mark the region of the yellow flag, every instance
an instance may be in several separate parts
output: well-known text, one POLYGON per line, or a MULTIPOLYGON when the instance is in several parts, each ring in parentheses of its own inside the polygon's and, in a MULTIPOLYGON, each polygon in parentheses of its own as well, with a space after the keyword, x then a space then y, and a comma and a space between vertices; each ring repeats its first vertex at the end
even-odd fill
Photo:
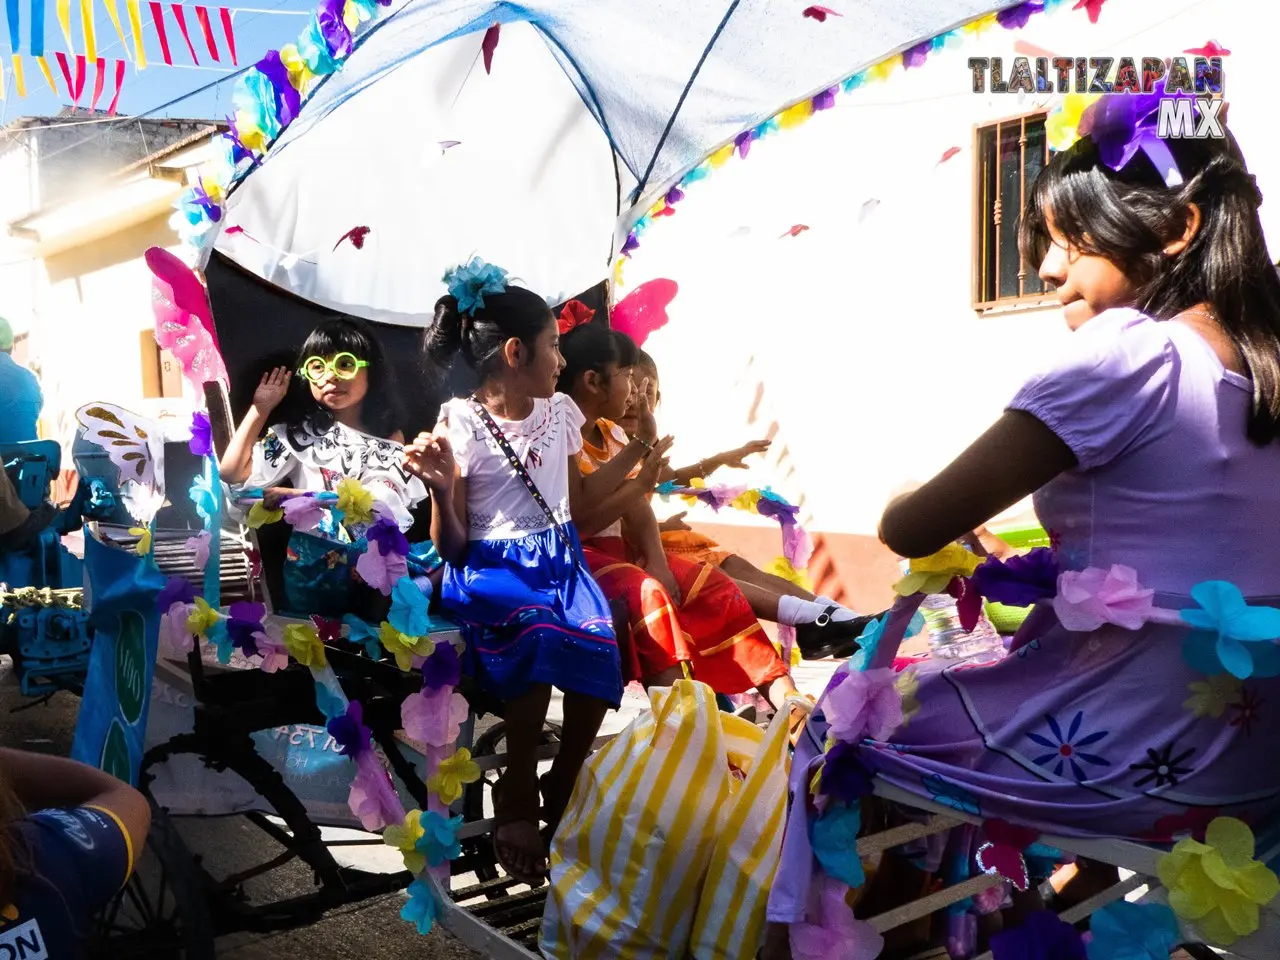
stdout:
POLYGON ((90 68, 96 63, 96 41, 95 34, 93 0, 81 0, 80 4, 82 24, 85 44, 86 55, 90 68))
POLYGON ((121 41, 121 45, 127 49, 128 45, 123 31, 121 22, 119 18, 116 0, 104 0, 104 4, 106 8, 111 21, 121 41))
POLYGON ((58 91, 53 75, 45 57, 39 56, 36 60, 49 86, 56 95, 58 91))
POLYGON ((140 70, 145 68, 147 63, 143 38, 139 0, 126 0, 130 26, 134 39, 136 58, 136 67, 140 70))
POLYGON ((12 61, 15 83, 15 88, 19 97, 26 97, 25 81, 22 62, 20 55, 15 52, 12 56, 12 61))
POLYGON ((56 10, 58 19, 63 32, 67 45, 67 52, 69 56, 74 54, 74 45, 71 32, 70 11, 70 0, 57 0, 56 10))

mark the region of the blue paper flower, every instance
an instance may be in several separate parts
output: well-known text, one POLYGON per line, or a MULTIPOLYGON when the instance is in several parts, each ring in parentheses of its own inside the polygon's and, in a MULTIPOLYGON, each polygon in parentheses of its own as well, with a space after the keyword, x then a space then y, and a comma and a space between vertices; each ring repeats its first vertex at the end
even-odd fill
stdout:
POLYGON ((867 623, 857 640, 858 650, 850 661, 849 669, 858 672, 865 671, 869 666, 875 655, 888 620, 888 613, 867 623))
POLYGON ((194 478, 189 491, 189 497, 208 529, 219 512, 220 495, 214 491, 210 478, 205 473, 199 473, 194 478))
POLYGON ((993 936, 990 943, 992 955, 999 960, 1086 960, 1085 948, 1080 934, 1072 924, 1062 920, 1051 911, 1038 911, 1027 916, 1021 925, 993 936))
POLYGON ((205 635, 207 640, 216 646, 217 659, 219 663, 225 665, 229 664, 234 645, 227 629, 227 621, 220 619, 208 628, 205 635))
POLYGON ((811 824, 810 833, 813 851, 824 871, 831 877, 853 887, 859 887, 866 881, 861 859, 856 850, 857 838, 861 823, 859 804, 833 804, 811 824))
POLYGON ((682 489, 680 485, 673 480, 669 480, 662 483, 656 488, 656 492, 660 497, 667 498, 674 494, 677 490, 682 489))
POLYGON ((1242 680, 1253 676, 1264 678, 1280 675, 1280 649, 1274 642, 1280 635, 1280 609, 1248 605, 1238 587, 1224 581, 1208 581, 1195 585, 1189 593, 1200 607, 1180 610, 1182 619, 1197 630, 1184 639, 1183 656, 1192 668, 1207 675, 1216 675, 1225 671, 1242 680))
POLYGON ((1176 916, 1169 906, 1157 903, 1135 903, 1119 900, 1095 912, 1090 918, 1091 939, 1087 949, 1088 960, 1167 960, 1172 949, 1182 941, 1176 916))
POLYGON ((426 811, 420 815, 420 823, 423 828, 423 835, 417 840, 415 848, 426 857, 429 866, 438 867, 450 860, 458 858, 461 854, 460 842, 457 835, 464 820, 460 815, 447 819, 434 811, 426 811))
POLYGON ((329 720, 345 715, 346 705, 343 699, 318 680, 315 685, 315 694, 317 709, 329 720))
POLYGON ((280 134, 282 128, 276 105, 276 91, 269 78, 255 66, 247 71, 236 81, 232 94, 232 103, 238 115, 242 113, 250 119, 250 126, 255 127, 262 132, 268 144, 280 134))
POLYGON ((414 880, 407 889, 408 899, 400 912, 401 918, 415 925, 421 935, 429 934, 438 916, 439 907, 429 884, 422 880, 414 880))
POLYGON ((300 57, 305 61, 311 72, 318 76, 324 76, 337 72, 341 63, 333 56, 325 39, 325 33, 315 14, 313 13, 304 32, 299 38, 297 46, 300 57))
POLYGON ((466 264, 457 266, 445 273, 443 281, 447 286, 449 294, 457 299, 459 312, 472 315, 484 306, 484 296, 503 293, 506 289, 507 271, 490 264, 478 257, 474 257, 466 264))
POLYGON ((383 655, 383 649, 380 642, 378 628, 372 626, 353 614, 345 614, 341 621, 350 628, 349 639, 353 642, 363 644, 367 654, 372 660, 381 660, 383 655))
POLYGON ((392 626, 401 633, 409 637, 421 637, 429 632, 432 620, 428 611, 429 599, 411 578, 406 576, 400 578, 391 590, 392 602, 388 618, 392 626))

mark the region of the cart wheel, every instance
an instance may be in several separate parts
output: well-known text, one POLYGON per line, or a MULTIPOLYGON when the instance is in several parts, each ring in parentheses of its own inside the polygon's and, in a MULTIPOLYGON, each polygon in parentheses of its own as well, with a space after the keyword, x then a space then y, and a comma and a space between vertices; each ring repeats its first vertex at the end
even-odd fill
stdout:
POLYGON ((203 897, 199 868, 165 811, 148 795, 151 804, 152 820, 146 843, 129 880, 99 919, 90 956, 103 960, 162 959, 213 960, 215 953, 213 929, 208 907, 203 897))
MULTIPOLYGON (((485 819, 486 797, 492 809, 492 788, 502 774, 502 767, 484 771, 480 780, 465 787, 463 798, 463 822, 472 822, 485 819)), ((479 883, 494 880, 500 876, 491 837, 485 834, 463 842, 464 854, 474 865, 474 872, 479 883)), ((476 739, 473 751, 473 758, 505 753, 505 722, 497 722, 476 739)), ((561 738, 561 725, 547 721, 544 725, 541 744, 545 746, 558 744, 561 738)), ((489 899, 500 899, 507 895, 502 891, 492 891, 487 895, 489 899)))

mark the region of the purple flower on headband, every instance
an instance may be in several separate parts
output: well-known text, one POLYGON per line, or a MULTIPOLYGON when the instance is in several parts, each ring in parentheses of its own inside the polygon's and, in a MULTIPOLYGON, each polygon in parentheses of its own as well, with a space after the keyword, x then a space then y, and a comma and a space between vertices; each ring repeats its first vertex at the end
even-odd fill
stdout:
POLYGON ((192 436, 189 442, 190 452, 197 457, 205 457, 211 455, 213 448, 212 442, 211 425, 206 413, 202 411, 196 411, 193 415, 191 427, 192 436))
POLYGON ((1101 163, 1115 171, 1119 171, 1128 164, 1140 149, 1145 153, 1170 187, 1180 185, 1182 178, 1169 148, 1157 135, 1161 100, 1181 98, 1195 99, 1191 94, 1180 92, 1171 95, 1156 91, 1147 94, 1104 95, 1086 109, 1081 118, 1078 128, 1081 136, 1088 136, 1096 146, 1101 163))
POLYGON ((1053 551, 1049 548, 1038 548, 1022 556, 1015 556, 1004 562, 994 557, 988 557, 974 572, 970 582, 977 593, 991 601, 1018 607, 1029 606, 1040 600, 1056 597, 1059 566, 1053 551))
POLYGON ((443 687, 456 687, 461 680, 461 663, 457 652, 452 643, 445 641, 437 642, 432 655, 422 663, 423 690, 437 690, 443 687))
POLYGON ((370 748, 371 730, 362 723, 362 707, 359 701, 349 701, 346 713, 328 721, 327 730, 338 744, 342 755, 354 758, 358 757, 370 748))
POLYGON ((385 557, 393 554, 397 554, 402 557, 408 556, 410 549, 407 539, 394 521, 386 518, 381 518, 368 528, 366 532, 366 538, 369 543, 378 543, 381 555, 385 557))
POLYGON ((183 577, 171 576, 157 598, 157 608, 166 613, 175 602, 192 603, 197 595, 195 587, 183 577))
POLYGON ((837 739, 826 755, 819 785, 819 794, 850 804, 872 793, 874 772, 868 769, 859 756, 859 747, 837 739))

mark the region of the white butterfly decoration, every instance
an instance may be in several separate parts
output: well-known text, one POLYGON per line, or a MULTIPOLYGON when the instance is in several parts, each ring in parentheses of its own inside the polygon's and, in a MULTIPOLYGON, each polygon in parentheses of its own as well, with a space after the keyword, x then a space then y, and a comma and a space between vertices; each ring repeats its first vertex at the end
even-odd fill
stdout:
POLYGON ((96 402, 80 408, 76 415, 84 439, 105 451, 120 472, 120 491, 123 502, 130 515, 142 525, 149 524, 164 503, 163 436, 161 427, 112 403, 96 402))

